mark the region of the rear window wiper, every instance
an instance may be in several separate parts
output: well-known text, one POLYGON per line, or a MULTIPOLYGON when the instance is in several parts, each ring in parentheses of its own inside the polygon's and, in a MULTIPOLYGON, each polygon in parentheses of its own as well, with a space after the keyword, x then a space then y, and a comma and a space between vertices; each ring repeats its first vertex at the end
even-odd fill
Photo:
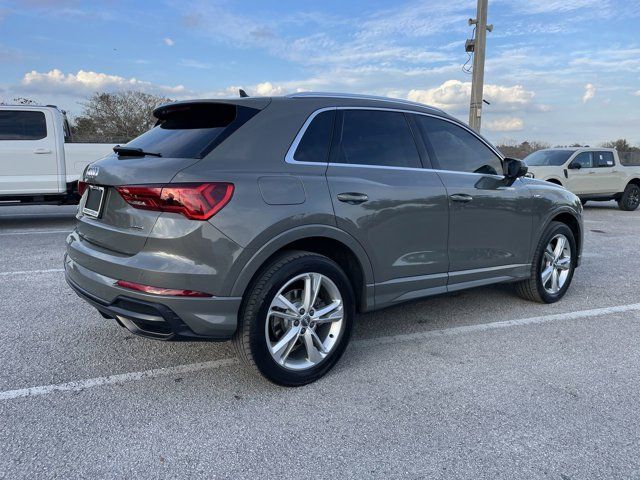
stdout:
POLYGON ((117 145, 117 146, 113 147, 113 151, 119 155, 138 156, 142 157, 143 156, 151 156, 162 157, 162 153, 151 152, 147 152, 140 148, 131 147, 117 145))

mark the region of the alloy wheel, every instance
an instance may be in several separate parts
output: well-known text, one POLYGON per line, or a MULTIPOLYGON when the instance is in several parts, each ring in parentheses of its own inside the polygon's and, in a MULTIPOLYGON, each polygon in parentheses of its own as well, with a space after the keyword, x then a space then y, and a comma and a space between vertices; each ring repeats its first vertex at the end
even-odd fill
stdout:
POLYGON ((316 366, 327 357, 338 343, 343 330, 344 309, 342 296, 336 284, 327 276, 317 273, 310 272, 298 275, 285 283, 272 300, 268 310, 265 325, 265 336, 269 352, 275 361, 282 367, 293 370, 305 370, 316 366))
POLYGON ((568 278, 572 264, 571 251, 571 246, 569 241, 565 235, 561 234, 556 234, 549 242, 544 252, 540 273, 543 288, 549 293, 555 295, 562 289, 568 278))

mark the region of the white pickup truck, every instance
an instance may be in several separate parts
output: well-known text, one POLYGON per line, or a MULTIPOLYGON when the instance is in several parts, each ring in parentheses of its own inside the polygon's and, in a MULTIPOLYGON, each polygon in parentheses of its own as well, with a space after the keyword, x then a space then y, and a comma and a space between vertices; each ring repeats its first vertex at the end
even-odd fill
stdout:
POLYGON ((0 107, 0 205, 33 204, 77 204, 79 199, 77 192, 77 181, 87 165, 111 152, 114 145, 106 144, 72 143, 71 134, 65 112, 54 106, 34 106, 26 105, 4 106, 0 107))
POLYGON ((556 148, 540 150, 528 155, 524 160, 528 167, 528 176, 561 185, 580 197, 583 204, 591 200, 600 201, 617 200, 620 209, 630 211, 637 209, 640 204, 640 166, 624 166, 619 159, 616 149, 581 147, 579 148, 556 148))

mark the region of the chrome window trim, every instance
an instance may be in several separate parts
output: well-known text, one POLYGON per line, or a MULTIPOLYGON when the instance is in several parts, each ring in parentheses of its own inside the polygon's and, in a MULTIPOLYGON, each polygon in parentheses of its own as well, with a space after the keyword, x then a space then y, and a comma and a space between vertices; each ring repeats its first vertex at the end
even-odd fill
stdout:
POLYGON ((378 107, 344 106, 334 106, 332 107, 323 107, 311 113, 298 132, 285 156, 285 161, 290 164, 334 166, 347 167, 376 168, 395 170, 424 171, 430 171, 482 176, 489 176, 502 178, 502 175, 496 175, 468 172, 439 169, 404 167, 358 164, 351 164, 328 162, 304 162, 295 160, 294 154, 309 125, 317 115, 323 112, 333 110, 361 110, 386 111, 427 116, 442 120, 458 126, 471 134, 486 146, 503 162, 504 158, 500 152, 469 127, 459 122, 439 115, 395 108, 378 107))
POLYGON ((317 115, 327 111, 336 110, 336 107, 325 107, 315 111, 309 116, 300 129, 297 134, 287 152, 285 156, 285 162, 292 164, 308 165, 323 166, 326 168, 328 162, 307 162, 295 160, 294 155, 302 138, 310 124, 317 115))

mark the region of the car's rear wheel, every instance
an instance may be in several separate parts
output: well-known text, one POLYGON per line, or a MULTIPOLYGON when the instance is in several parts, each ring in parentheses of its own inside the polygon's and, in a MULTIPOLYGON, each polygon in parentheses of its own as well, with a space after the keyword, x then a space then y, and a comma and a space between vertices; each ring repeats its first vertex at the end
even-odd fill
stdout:
POLYGON ((640 187, 635 184, 630 184, 625 188, 624 192, 618 201, 619 209, 626 211, 633 211, 637 209, 640 205, 640 187))
POLYGON ((273 382, 287 386, 299 386, 315 381, 327 373, 340 358, 347 346, 352 328, 355 304, 353 290, 348 278, 339 266, 329 258, 309 252, 286 252, 268 265, 259 275, 247 292, 241 313, 240 325, 232 341, 239 357, 248 365, 273 382))
POLYGON ((565 224, 558 222, 552 222, 546 229, 539 242, 533 259, 531 275, 529 279, 516 284, 516 290, 519 295, 528 300, 544 303, 553 303, 561 299, 565 294, 570 285, 574 272, 577 260, 577 251, 575 239, 572 230, 565 224))

